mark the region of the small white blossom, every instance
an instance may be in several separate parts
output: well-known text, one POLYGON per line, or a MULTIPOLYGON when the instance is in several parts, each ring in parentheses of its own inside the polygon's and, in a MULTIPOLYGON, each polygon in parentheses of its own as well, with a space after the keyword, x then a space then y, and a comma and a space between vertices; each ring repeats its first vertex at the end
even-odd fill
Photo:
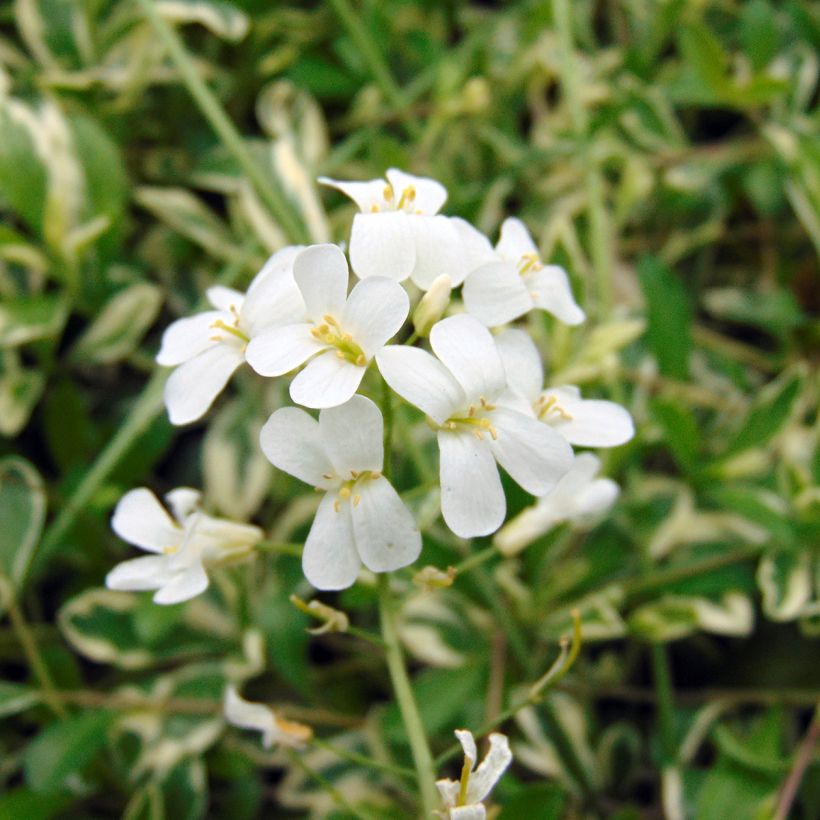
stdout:
POLYGON ((465 759, 460 780, 441 779, 435 782, 444 805, 444 810, 438 812, 440 816, 452 820, 486 820, 486 810, 483 803, 512 761, 512 753, 506 736, 499 733, 489 735, 490 749, 481 763, 476 769, 477 755, 476 743, 472 734, 469 730, 456 730, 455 734, 462 746, 465 759))
POLYGON ((265 748, 272 748, 275 744, 297 749, 303 747, 311 738, 313 734, 312 729, 306 725, 286 720, 277 715, 274 710, 262 704, 250 702, 242 698, 234 686, 230 685, 226 688, 224 703, 225 718, 230 723, 241 728, 262 732, 262 743, 265 748))
POLYGON ((132 591, 157 590, 153 600, 159 604, 174 604, 197 596, 207 588, 209 583, 206 567, 230 561, 248 554, 264 534, 259 528, 209 516, 199 509, 200 492, 189 488, 178 488, 165 496, 173 516, 162 506, 154 494, 146 488, 138 488, 128 492, 118 503, 112 519, 112 528, 123 540, 154 554, 120 563, 106 576, 106 585, 111 589, 132 591))
POLYGON ((409 300, 405 290, 396 282, 383 276, 360 281, 347 296, 349 274, 346 260, 341 250, 331 243, 308 247, 295 258, 293 274, 306 306, 306 313, 266 331, 251 340, 246 355, 251 366, 263 376, 280 376, 308 362, 290 385, 290 395, 294 402, 312 408, 327 408, 342 404, 355 393, 372 358, 402 326, 409 312, 409 300))
POLYGON ((421 549, 421 536, 415 521, 389 481, 381 473, 383 462, 383 420, 379 409, 367 398, 357 395, 342 405, 321 411, 318 422, 302 409, 290 407, 275 411, 262 429, 260 440, 263 451, 274 466, 325 492, 305 543, 302 561, 305 577, 319 590, 345 589, 354 583, 362 563, 373 572, 389 572, 416 561, 421 549))
POLYGON ((387 346, 377 356, 380 371, 387 382, 397 393, 426 413, 436 427, 440 454, 441 503, 444 520, 453 532, 464 538, 490 534, 502 524, 506 509, 506 502, 496 463, 500 464, 528 493, 538 496, 548 493, 572 464, 572 450, 565 438, 534 418, 525 402, 506 397, 507 380, 499 353, 489 331, 475 318, 462 314, 439 321, 431 330, 430 342, 436 357, 416 347, 387 346), (525 405, 522 412, 515 404, 525 405))
POLYGON ((609 478, 597 478, 600 468, 600 460, 591 453, 582 453, 576 457, 573 466, 550 493, 538 499, 536 504, 524 510, 501 529, 494 538, 494 543, 505 556, 513 556, 563 521, 587 522, 606 512, 616 501, 620 491, 618 485, 609 478))
POLYGON ((495 249, 496 259, 480 265, 469 273, 464 283, 462 294, 466 311, 490 327, 503 325, 537 308, 547 311, 568 325, 577 325, 584 321, 585 314, 575 301, 566 272, 559 266, 542 264, 536 247, 524 223, 515 218, 509 218, 502 224, 499 241, 495 249))
POLYGON ((179 425, 195 421, 204 415, 236 369, 245 361, 245 351, 249 340, 267 328, 304 312, 304 305, 292 276, 293 260, 301 248, 294 245, 277 252, 270 258, 251 283, 246 294, 221 286, 209 287, 206 296, 214 309, 175 321, 165 331, 157 360, 160 365, 176 367, 166 383, 164 396, 171 423, 179 425))
POLYGON ((339 181, 323 177, 318 182, 337 188, 355 202, 361 211, 353 220, 350 244, 351 266, 358 277, 387 276, 399 282, 409 278, 421 289, 427 290, 439 275, 448 274, 454 287, 461 284, 468 272, 492 251, 486 239, 464 220, 438 214, 447 199, 447 190, 436 180, 411 175, 392 168, 386 172, 386 179, 377 179, 364 182, 339 181))
POLYGON ((576 386, 568 385, 544 388, 543 366, 537 348, 529 335, 524 330, 508 329, 495 338, 504 365, 510 390, 529 402, 536 417, 556 430, 572 445, 588 447, 612 447, 622 445, 634 436, 633 420, 627 410, 614 402, 603 400, 584 400, 576 386))

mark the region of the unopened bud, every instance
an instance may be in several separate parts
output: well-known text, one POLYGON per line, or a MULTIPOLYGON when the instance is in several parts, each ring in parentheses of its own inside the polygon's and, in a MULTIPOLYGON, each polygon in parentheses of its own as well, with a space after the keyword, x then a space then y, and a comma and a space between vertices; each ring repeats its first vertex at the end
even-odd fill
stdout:
POLYGON ((426 591, 432 591, 448 587, 452 585, 455 579, 457 572, 456 568, 451 566, 445 571, 431 565, 428 565, 414 575, 413 580, 414 584, 426 591))
POLYGON ((333 632, 346 632, 349 627, 349 619, 346 613, 331 607, 317 600, 313 600, 307 603, 295 595, 290 595, 290 601, 295 607, 304 613, 323 622, 320 626, 308 630, 311 634, 318 635, 333 632))
POLYGON ((452 284, 449 276, 444 274, 437 277, 433 282, 427 292, 421 300, 413 313, 413 324, 417 334, 421 337, 428 336, 433 325, 441 319, 449 304, 452 284))

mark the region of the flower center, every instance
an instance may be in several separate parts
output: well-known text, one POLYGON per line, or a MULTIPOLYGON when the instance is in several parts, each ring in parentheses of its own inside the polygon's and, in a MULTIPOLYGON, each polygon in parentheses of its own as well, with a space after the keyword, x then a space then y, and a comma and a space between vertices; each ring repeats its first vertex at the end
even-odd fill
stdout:
MULTIPOLYGON (((249 341, 249 336, 239 329, 239 314, 235 306, 231 303, 229 310, 232 316, 230 325, 220 318, 211 323, 210 327, 223 331, 239 339, 245 346, 249 341)), ((226 341, 225 337, 217 334, 210 337, 212 341, 226 341)))
MULTIPOLYGON (((387 206, 387 210, 398 211, 402 211, 409 214, 422 214, 421 210, 415 208, 416 190, 412 184, 405 187, 397 201, 396 200, 395 192, 391 184, 387 184, 383 191, 383 198, 387 206)), ((381 206, 377 203, 371 204, 371 212, 375 213, 381 211, 381 206)))
MULTIPOLYGON (((378 471, 367 470, 363 471, 350 471, 350 479, 343 481, 337 492, 337 497, 334 503, 334 509, 337 513, 340 511, 342 503, 352 499, 353 507, 358 506, 361 500, 361 495, 355 492, 357 485, 364 481, 379 479, 382 474, 378 471)), ((324 474, 323 478, 329 480, 335 477, 331 474, 324 474)))
POLYGON ((559 420, 571 421, 574 417, 561 406, 555 396, 551 396, 547 397, 542 395, 534 403, 534 409, 537 415, 538 419, 550 423, 559 420))
POLYGON ((350 362, 355 365, 364 367, 367 363, 367 358, 362 349, 353 339, 351 334, 344 332, 338 322, 333 316, 326 314, 323 318, 323 322, 311 329, 310 333, 316 340, 330 348, 335 348, 337 357, 350 362))
POLYGON ((467 430, 480 440, 484 440, 484 433, 488 433, 494 441, 498 439, 498 431, 493 425, 491 419, 484 413, 489 413, 496 409, 496 406, 490 403, 482 395, 478 405, 472 404, 467 408, 466 414, 452 416, 441 425, 441 429, 453 431, 462 430, 467 430))
POLYGON ((530 252, 522 255, 518 263, 518 273, 522 276, 530 272, 541 270, 543 268, 543 264, 538 256, 536 252, 530 252))

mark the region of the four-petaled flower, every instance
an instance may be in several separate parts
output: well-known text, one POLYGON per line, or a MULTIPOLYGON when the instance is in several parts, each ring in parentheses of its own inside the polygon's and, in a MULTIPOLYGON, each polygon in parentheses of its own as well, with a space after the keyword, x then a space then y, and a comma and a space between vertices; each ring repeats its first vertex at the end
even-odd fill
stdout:
POLYGON ((462 314, 439 321, 431 330, 430 343, 437 358, 416 347, 387 346, 376 356, 380 371, 390 387, 429 416, 436 428, 440 454, 441 503, 444 520, 453 532, 464 538, 490 534, 502 524, 506 509, 505 496, 496 465, 496 461, 528 492, 539 497, 550 491, 572 464, 572 450, 565 438, 534 418, 524 402, 508 395, 505 371, 498 351, 490 332, 475 318, 462 314))
POLYGON ((447 199, 447 190, 436 180, 410 175, 392 167, 386 173, 386 178, 367 181, 342 181, 321 177, 318 182, 337 188, 356 203, 361 211, 353 219, 350 243, 351 266, 358 277, 386 276, 400 282, 409 277, 420 288, 427 290, 439 275, 449 275, 453 286, 458 286, 476 263, 487 256, 488 243, 484 237, 464 220, 438 214, 447 199))
POLYGON ((628 441, 634 436, 634 426, 630 414, 621 406, 611 401, 582 399, 579 388, 573 385, 544 388, 543 364, 537 349, 530 336, 522 330, 508 329, 495 338, 504 365, 510 390, 529 402, 535 416, 558 432, 572 445, 588 447, 615 447, 628 441))
POLYGON ((160 365, 176 367, 165 385, 165 401, 172 424, 179 425, 195 421, 205 414, 232 374, 245 360, 245 353, 249 340, 270 326, 288 320, 295 313, 304 313, 304 305, 291 273, 293 260, 302 247, 292 246, 275 253, 255 277, 245 294, 219 285, 208 289, 207 298, 214 309, 175 321, 165 330, 157 360, 160 365))
POLYGON ((513 759, 509 746, 508 739, 504 734, 494 733, 489 735, 490 748, 480 765, 476 768, 477 750, 474 738, 469 730, 456 730, 455 734, 462 746, 464 753, 464 763, 459 781, 442 779, 435 782, 445 809, 438 812, 439 816, 452 820, 486 820, 486 810, 483 803, 513 759))
POLYGON ((111 589, 132 591, 157 590, 153 600, 159 604, 174 604, 197 596, 207 588, 209 583, 206 567, 232 561, 247 555, 263 537, 263 532, 257 527, 208 516, 199 508, 200 492, 189 488, 178 488, 165 495, 172 517, 148 488, 137 488, 126 493, 118 503, 112 519, 112 528, 121 539, 154 554, 119 563, 106 577, 106 585, 111 589))
POLYGON ((538 499, 534 505, 525 509, 503 527, 495 536, 493 542, 500 552, 507 556, 513 556, 563 521, 575 521, 584 522, 594 518, 610 509, 619 495, 619 486, 609 478, 599 478, 600 460, 591 453, 586 452, 578 455, 569 471, 549 494, 538 499))
POLYGON ((341 406, 322 410, 317 421, 301 409, 288 407, 277 410, 263 427, 260 438, 263 452, 275 466, 324 492, 305 544, 302 560, 304 575, 319 590, 345 589, 354 583, 362 563, 373 572, 389 572, 415 562, 421 550, 421 536, 412 515, 381 471, 383 467, 383 420, 380 410, 367 398, 357 395, 341 406))
POLYGON ((342 404, 355 394, 371 359, 403 325, 409 310, 409 300, 406 291, 396 282, 382 276, 360 281, 347 296, 348 268, 343 252, 332 243, 308 247, 295 258, 292 273, 306 305, 306 314, 294 316, 289 322, 269 329, 251 340, 246 351, 247 360, 258 373, 265 376, 280 376, 308 362, 290 385, 290 394, 294 402, 312 408, 327 408, 342 404))
POLYGON ((310 741, 313 735, 312 729, 307 725, 283 719, 272 709, 262 704, 247 701, 241 697, 234 686, 230 685, 226 688, 224 700, 224 713, 228 722, 241 728, 262 732, 262 743, 265 748, 270 748, 277 744, 291 748, 300 748, 310 741))
POLYGON ((499 241, 495 247, 496 259, 480 265, 469 273, 464 283, 462 294, 466 311, 489 327, 503 325, 527 313, 534 308, 540 308, 552 314, 567 325, 577 325, 584 321, 585 315, 574 299, 566 272, 559 266, 542 264, 536 247, 524 223, 516 218, 509 218, 502 224, 499 241))

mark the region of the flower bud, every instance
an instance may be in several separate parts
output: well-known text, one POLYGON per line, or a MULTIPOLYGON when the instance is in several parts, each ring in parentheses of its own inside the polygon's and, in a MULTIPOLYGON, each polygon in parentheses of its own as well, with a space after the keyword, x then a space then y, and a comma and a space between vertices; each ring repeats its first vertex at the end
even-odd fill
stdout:
POLYGON ((448 275, 442 274, 435 279, 427 292, 421 300, 413 313, 413 324, 417 334, 422 337, 428 336, 432 326, 442 318, 450 302, 451 280, 448 275))

